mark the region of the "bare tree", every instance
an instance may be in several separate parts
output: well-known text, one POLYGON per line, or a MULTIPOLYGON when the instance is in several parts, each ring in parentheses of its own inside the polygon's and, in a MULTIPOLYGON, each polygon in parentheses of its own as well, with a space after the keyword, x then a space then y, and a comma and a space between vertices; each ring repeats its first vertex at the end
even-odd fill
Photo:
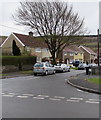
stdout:
POLYGON ((20 6, 21 5, 18 9, 17 12, 18 13, 13 16, 15 20, 16 21, 20 24, 23 25, 28 26, 32 29, 36 31, 36 33, 42 37, 46 43, 48 47, 53 59, 53 63, 56 63, 56 53, 58 57, 58 55, 59 51, 63 50, 67 44, 71 42, 70 36, 78 35, 84 34, 85 30, 84 25, 84 19, 80 19, 78 13, 74 14, 72 6, 68 6, 67 3, 61 2, 47 2, 49 1, 43 2, 35 2, 23 1, 25 2, 20 2, 20 6), (64 40, 64 36, 69 36, 65 39, 64 40))

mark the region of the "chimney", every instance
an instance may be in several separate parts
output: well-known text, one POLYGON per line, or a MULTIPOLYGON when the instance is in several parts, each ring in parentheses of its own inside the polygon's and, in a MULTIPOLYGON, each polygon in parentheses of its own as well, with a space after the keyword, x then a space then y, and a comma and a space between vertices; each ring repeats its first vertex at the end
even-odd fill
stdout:
POLYGON ((33 32, 30 31, 29 34, 29 36, 33 37, 33 32))

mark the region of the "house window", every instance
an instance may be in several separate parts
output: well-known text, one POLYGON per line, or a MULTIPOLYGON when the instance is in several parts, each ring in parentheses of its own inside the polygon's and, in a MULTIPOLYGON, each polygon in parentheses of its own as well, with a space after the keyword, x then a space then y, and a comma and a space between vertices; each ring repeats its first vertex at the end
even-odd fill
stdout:
POLYGON ((64 56, 68 55, 66 54, 68 53, 64 53, 64 56))
POLYGON ((71 53, 70 52, 70 56, 73 56, 75 54, 71 53))
POLYGON ((76 53, 75 51, 75 55, 78 55, 77 51, 76 53))
POLYGON ((27 47, 26 50, 29 51, 30 51, 30 47, 27 47))
POLYGON ((69 63, 73 63, 73 58, 72 60, 71 58, 69 63))
POLYGON ((41 57, 37 57, 37 62, 41 62, 41 57))
POLYGON ((48 51, 48 48, 43 48, 43 51, 46 52, 48 51))
POLYGON ((35 52, 41 52, 41 48, 37 48, 36 47, 35 52))

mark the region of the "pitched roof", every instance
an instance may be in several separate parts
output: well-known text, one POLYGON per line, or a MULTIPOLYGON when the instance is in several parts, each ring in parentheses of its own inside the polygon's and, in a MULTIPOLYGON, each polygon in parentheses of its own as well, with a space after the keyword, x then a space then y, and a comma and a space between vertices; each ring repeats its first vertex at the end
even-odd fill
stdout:
POLYGON ((41 47, 42 48, 46 47, 47 49, 47 46, 43 39, 40 37, 34 37, 27 35, 19 34, 17 33, 13 33, 24 45, 32 47, 41 47))
POLYGON ((70 45, 72 46, 68 46, 63 50, 67 52, 71 52, 76 53, 74 52, 80 53, 84 53, 79 47, 75 45, 70 45))
POLYGON ((93 55, 97 55, 92 49, 85 46, 79 46, 81 47, 87 51, 89 53, 93 55))
POLYGON ((6 40, 7 36, 0 36, 0 45, 6 40))

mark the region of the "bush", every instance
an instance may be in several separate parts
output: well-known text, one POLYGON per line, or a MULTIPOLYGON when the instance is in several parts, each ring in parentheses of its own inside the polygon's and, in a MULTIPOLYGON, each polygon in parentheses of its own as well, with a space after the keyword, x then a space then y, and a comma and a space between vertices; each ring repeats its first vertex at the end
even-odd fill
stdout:
POLYGON ((36 57, 34 56, 4 56, 0 57, 1 59, 2 57, 2 66, 8 65, 12 65, 19 66, 19 64, 22 65, 31 65, 32 63, 32 65, 36 63, 36 57))

